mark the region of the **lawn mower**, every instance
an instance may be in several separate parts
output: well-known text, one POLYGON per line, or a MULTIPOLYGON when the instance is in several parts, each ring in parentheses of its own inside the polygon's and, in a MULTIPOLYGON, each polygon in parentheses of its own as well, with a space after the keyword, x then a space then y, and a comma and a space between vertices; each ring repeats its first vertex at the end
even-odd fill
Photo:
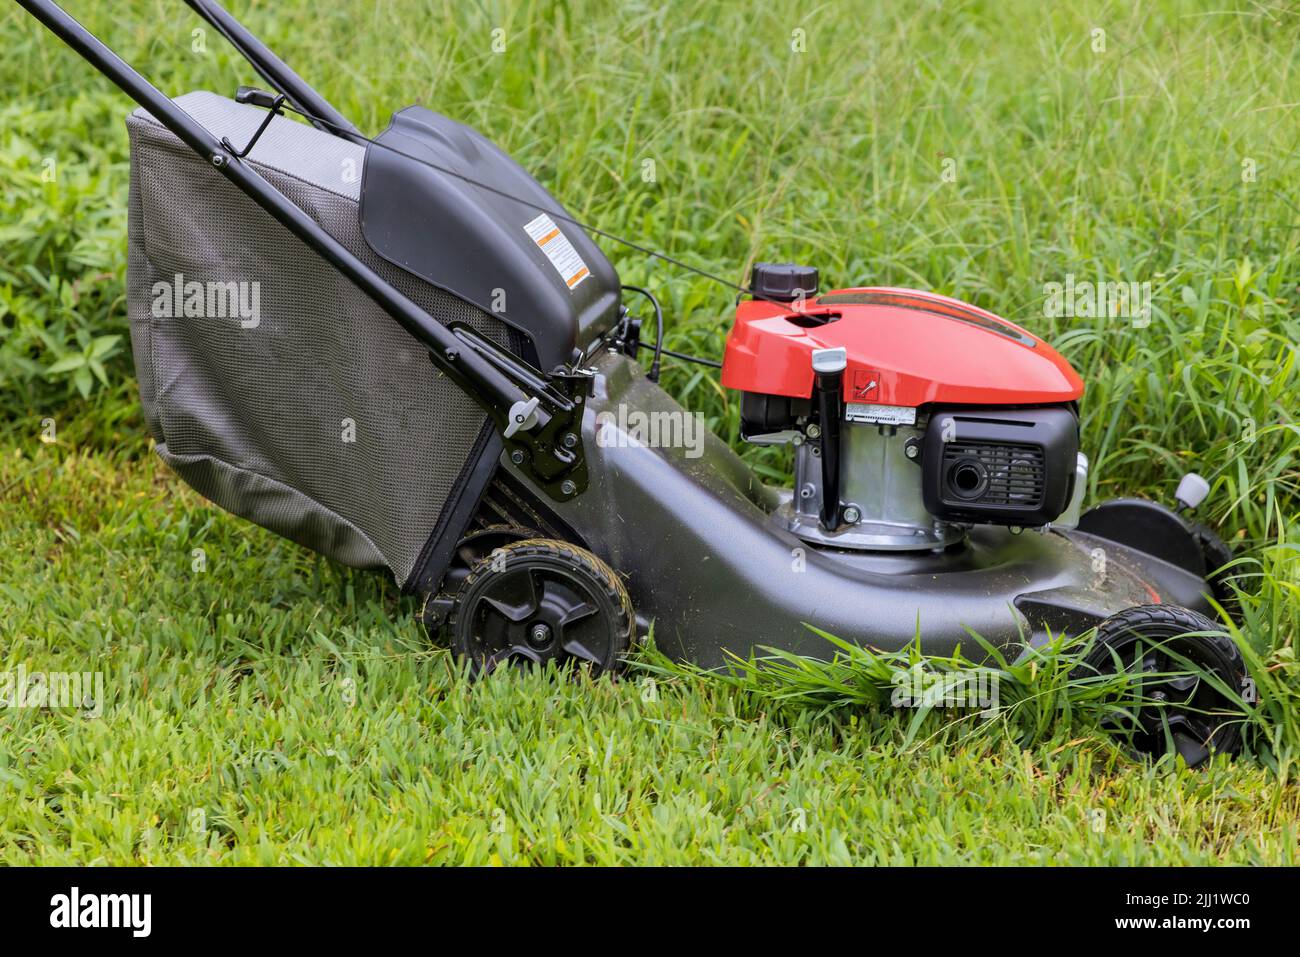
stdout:
POLYGON ((239 50, 271 89, 240 87, 233 99, 201 90, 169 100, 52 1, 20 0, 24 7, 140 104, 130 116, 128 311, 142 405, 158 454, 185 481, 221 507, 349 566, 384 569, 424 602, 423 623, 476 669, 572 662, 612 672, 650 628, 661 652, 712 669, 774 648, 819 657, 831 650, 823 634, 873 648, 949 655, 960 645, 1021 649, 1097 629, 1085 668, 1142 670, 1145 696, 1133 715, 1155 751, 1172 744, 1191 764, 1239 743, 1231 703, 1248 685, 1240 652, 1211 616, 1231 605, 1225 544, 1189 516, 1209 490, 1197 475, 1184 476, 1173 507, 1145 500, 1111 500, 1083 510, 1089 463, 1079 447, 1080 377, 1044 339, 981 308, 933 293, 884 286, 823 290, 814 266, 759 262, 741 287, 721 369, 721 385, 736 392, 744 440, 792 447, 794 482, 787 488, 765 483, 725 442, 703 429, 657 382, 663 350, 663 313, 648 290, 630 289, 654 308, 657 335, 647 344, 615 270, 591 236, 617 237, 579 222, 513 160, 478 131, 418 105, 399 110, 380 136, 366 137, 215 2, 188 4, 239 50))

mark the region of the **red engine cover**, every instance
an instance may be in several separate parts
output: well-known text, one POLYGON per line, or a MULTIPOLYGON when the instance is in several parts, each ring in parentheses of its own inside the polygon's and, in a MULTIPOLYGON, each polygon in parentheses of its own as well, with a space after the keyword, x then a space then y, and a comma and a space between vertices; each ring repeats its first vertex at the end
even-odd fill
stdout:
POLYGON ((848 364, 845 375, 845 401, 911 407, 932 403, 1005 405, 1061 403, 1081 398, 1084 382, 1058 352, 1028 331, 979 308, 943 296, 913 290, 877 287, 836 290, 799 303, 779 304, 761 300, 740 302, 726 348, 721 381, 725 387, 746 391, 805 398, 812 396, 814 376, 810 358, 814 349, 846 347, 848 364))

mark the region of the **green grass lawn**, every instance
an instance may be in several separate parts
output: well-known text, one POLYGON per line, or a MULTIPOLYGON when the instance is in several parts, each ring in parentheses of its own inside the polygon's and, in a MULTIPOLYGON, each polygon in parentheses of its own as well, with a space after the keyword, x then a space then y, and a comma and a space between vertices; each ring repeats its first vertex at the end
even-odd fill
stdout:
MULTIPOLYGON (((1010 721, 979 728, 801 693, 756 678, 735 683, 663 669, 651 655, 620 683, 543 673, 469 682, 422 633, 391 581, 331 564, 207 505, 155 460, 136 405, 124 316, 126 100, 16 8, 0 12, 0 184, 0 671, 104 671, 103 713, 0 709, 0 863, 1294 863, 1300 849, 1300 668, 1294 649, 1300 617, 1300 438, 1296 344, 1300 337, 1299 16, 1267 4, 1174 2, 1057 6, 1025 1, 897 4, 695 3, 230 3, 231 10, 368 133, 382 129, 390 110, 418 101, 475 125, 509 150, 580 217, 740 282, 756 257, 817 263, 827 285, 912 285, 964 298, 1020 322, 1055 343, 1088 381, 1083 425, 1094 500, 1122 493, 1168 499, 1182 472, 1194 468, 1214 484, 1202 515, 1250 560, 1240 642, 1262 691, 1250 755, 1196 771, 1129 760, 1080 712, 1052 709, 1032 727, 1010 721), (1152 283, 1153 320, 1044 318, 1044 285, 1066 278, 1152 283)), ((171 94, 202 87, 227 94, 255 77, 177 1, 68 6, 171 94)), ((669 348, 719 355, 732 297, 722 288, 605 243, 624 281, 653 286, 667 306, 669 348)), ((664 384, 734 442, 739 408, 710 371, 668 364, 664 384)), ((789 464, 776 453, 746 454, 774 478, 789 464)))
POLYGON ((0 713, 1 862, 620 863, 737 863, 1294 862, 1300 833, 1300 791, 1252 761, 1218 761, 1204 773, 1147 768, 1125 761, 1095 737, 1058 734, 1025 751, 998 736, 966 742, 953 732, 905 746, 905 721, 875 711, 777 716, 761 700, 705 679, 576 681, 555 674, 503 675, 472 685, 454 672, 444 651, 431 651, 405 605, 376 576, 348 572, 213 509, 177 483, 139 447, 119 453, 52 451, 35 460, 8 458, 0 475, 6 485, 27 472, 25 501, 9 509, 0 547, 15 558, 0 594, 6 629, 5 667, 49 672, 96 665, 107 673, 103 718, 27 709, 0 713), (209 555, 206 572, 190 571, 196 546, 209 555))

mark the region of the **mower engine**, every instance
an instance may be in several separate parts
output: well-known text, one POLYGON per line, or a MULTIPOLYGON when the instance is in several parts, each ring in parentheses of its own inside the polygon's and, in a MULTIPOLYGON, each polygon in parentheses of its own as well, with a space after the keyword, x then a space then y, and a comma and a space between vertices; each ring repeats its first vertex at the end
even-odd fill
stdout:
POLYGON ((847 288, 819 295, 816 269, 786 264, 756 264, 750 283, 756 297, 740 302, 725 353, 721 383, 742 393, 742 434, 750 443, 795 445, 795 486, 775 514, 776 521, 801 538, 817 545, 854 550, 909 551, 943 548, 960 541, 967 526, 978 524, 1073 527, 1077 522, 1087 464, 1080 452, 1077 405, 1084 384, 1067 362, 1040 338, 990 313, 939 295, 892 288, 847 288))

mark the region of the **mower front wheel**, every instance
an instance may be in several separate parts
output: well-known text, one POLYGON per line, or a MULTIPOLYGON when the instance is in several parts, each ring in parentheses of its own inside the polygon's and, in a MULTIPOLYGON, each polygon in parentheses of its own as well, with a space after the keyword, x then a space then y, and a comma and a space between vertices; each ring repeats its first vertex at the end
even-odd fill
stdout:
POLYGON ((636 624, 631 600, 621 579, 607 564, 583 548, 559 540, 531 539, 503 545, 476 563, 461 586, 449 623, 452 651, 469 662, 474 674, 490 672, 502 665, 541 666, 549 662, 589 666, 594 673, 618 672, 634 641, 636 624))
POLYGON ((1241 652, 1219 624, 1199 613, 1176 605, 1135 605, 1108 618, 1099 625, 1093 647, 1075 671, 1076 677, 1126 673, 1136 679, 1116 693, 1114 716, 1105 723, 1108 729, 1128 739, 1139 754, 1157 756, 1175 750, 1190 768, 1205 762, 1213 752, 1236 753, 1240 750, 1247 673, 1241 652))

